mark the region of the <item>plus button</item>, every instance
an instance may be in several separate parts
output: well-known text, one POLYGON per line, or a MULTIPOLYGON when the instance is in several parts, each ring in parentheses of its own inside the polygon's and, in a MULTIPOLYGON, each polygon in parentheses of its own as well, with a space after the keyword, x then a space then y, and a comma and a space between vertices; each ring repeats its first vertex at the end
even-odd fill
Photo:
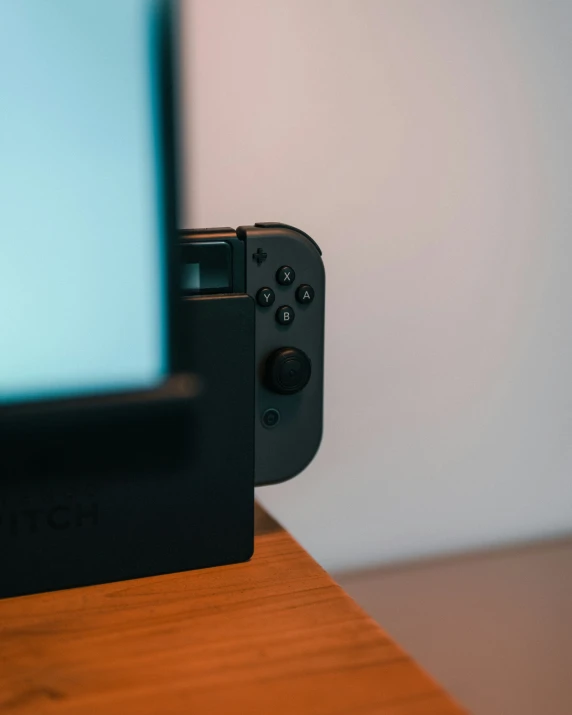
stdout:
POLYGON ((253 254, 253 260, 257 262, 258 266, 262 266, 261 265, 267 258, 267 254, 262 248, 258 248, 258 250, 254 253, 253 254))

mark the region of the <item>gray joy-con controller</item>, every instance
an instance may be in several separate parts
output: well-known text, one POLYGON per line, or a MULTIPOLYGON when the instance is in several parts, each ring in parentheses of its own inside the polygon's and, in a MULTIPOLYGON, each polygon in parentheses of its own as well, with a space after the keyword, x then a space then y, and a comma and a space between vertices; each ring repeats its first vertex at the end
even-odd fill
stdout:
POLYGON ((255 338, 255 482, 256 486, 279 483, 294 477, 308 465, 317 453, 322 438, 323 420, 325 286, 325 272, 319 247, 306 233, 288 225, 277 223, 258 223, 253 226, 242 226, 237 229, 237 236, 245 242, 246 292, 256 301, 255 338))

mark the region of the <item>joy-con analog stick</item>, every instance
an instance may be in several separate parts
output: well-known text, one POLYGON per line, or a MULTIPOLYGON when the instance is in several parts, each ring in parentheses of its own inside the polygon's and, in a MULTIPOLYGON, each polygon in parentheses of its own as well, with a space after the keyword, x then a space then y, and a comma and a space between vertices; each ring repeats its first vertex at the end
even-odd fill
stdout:
POLYGON ((300 349, 288 347, 276 350, 269 356, 266 362, 266 383, 268 388, 274 392, 285 395, 299 393, 308 383, 311 376, 311 362, 307 355, 300 349))

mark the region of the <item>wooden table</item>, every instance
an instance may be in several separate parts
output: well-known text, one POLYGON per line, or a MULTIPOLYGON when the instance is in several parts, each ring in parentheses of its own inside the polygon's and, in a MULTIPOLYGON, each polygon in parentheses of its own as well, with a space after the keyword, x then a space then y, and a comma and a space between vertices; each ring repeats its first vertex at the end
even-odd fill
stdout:
POLYGON ((249 563, 0 601, 0 713, 41 715, 55 713, 120 714, 215 714, 298 715, 311 714, 455 715, 464 712, 344 592, 280 526, 258 508, 255 557, 249 563))

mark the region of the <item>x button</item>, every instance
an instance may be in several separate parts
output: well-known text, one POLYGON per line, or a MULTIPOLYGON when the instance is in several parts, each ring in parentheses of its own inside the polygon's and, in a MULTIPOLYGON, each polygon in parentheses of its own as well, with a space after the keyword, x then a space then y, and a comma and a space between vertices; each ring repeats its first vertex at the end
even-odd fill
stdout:
POLYGON ((288 286, 292 284, 295 278, 295 273, 293 269, 289 266, 283 266, 277 271, 276 278, 279 284, 284 286, 288 286))

